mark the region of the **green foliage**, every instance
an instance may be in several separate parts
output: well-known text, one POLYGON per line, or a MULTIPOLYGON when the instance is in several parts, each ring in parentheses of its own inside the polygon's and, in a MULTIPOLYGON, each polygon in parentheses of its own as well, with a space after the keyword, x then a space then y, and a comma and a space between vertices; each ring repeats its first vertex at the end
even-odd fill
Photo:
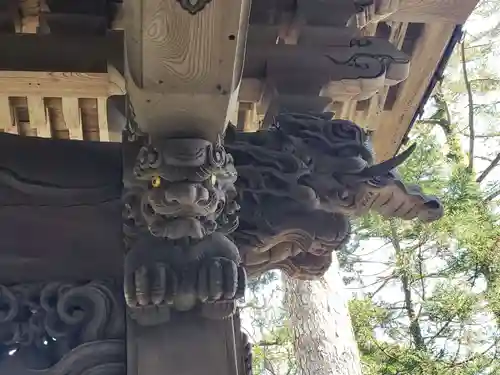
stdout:
POLYGON ((384 266, 390 269, 373 284, 366 284, 366 275, 375 273, 366 267, 364 258, 355 252, 344 260, 358 275, 359 287, 365 297, 351 301, 349 306, 356 338, 361 352, 365 374, 432 374, 449 375, 479 374, 500 365, 496 355, 497 347, 495 334, 481 330, 481 321, 490 322, 500 318, 500 263, 498 215, 484 202, 484 195, 473 174, 462 161, 463 157, 452 159, 443 154, 443 146, 427 123, 416 126, 413 136, 418 145, 414 157, 400 170, 406 181, 419 182, 427 190, 442 197, 447 213, 442 220, 426 226, 418 222, 387 221, 374 214, 359 220, 356 229, 360 250, 375 240, 384 244, 384 266), (400 294, 399 302, 387 302, 385 293, 400 294))
POLYGON ((463 288, 451 287, 446 283, 440 283, 434 288, 433 295, 422 303, 430 320, 440 322, 457 321, 461 323, 466 323, 473 319, 473 314, 477 311, 479 300, 479 296, 463 288))
POLYGON ((382 327, 386 323, 390 316, 390 314, 385 309, 375 305, 370 298, 365 298, 363 299, 354 299, 349 302, 349 309, 351 316, 353 328, 360 349, 363 354, 370 354, 376 351, 375 345, 376 341, 374 330, 375 327, 382 327))
MULTIPOLYGON (((471 375, 500 374, 499 340, 500 318, 500 216, 492 199, 498 198, 499 181, 495 158, 498 153, 500 127, 495 121, 500 113, 495 95, 500 95, 500 81, 497 68, 492 70, 492 54, 499 49, 494 44, 500 40, 500 21, 492 28, 475 34, 467 34, 463 42, 466 61, 461 60, 461 45, 457 46, 444 80, 436 89, 424 119, 420 120, 411 132, 411 138, 418 146, 412 158, 399 170, 405 181, 417 183, 426 191, 441 197, 446 210, 445 218, 427 226, 418 222, 386 221, 376 215, 361 218, 355 225, 357 250, 343 256, 343 265, 351 280, 350 287, 358 286, 357 297, 349 306, 355 334, 362 356, 364 373, 369 375, 406 374, 471 375), (462 69, 467 69, 473 104, 472 117, 468 107, 469 93, 462 69), (378 249, 367 263, 366 247, 378 249), (488 177, 477 179, 486 170, 488 177), (473 153, 469 148, 471 141, 475 145, 473 153), (375 263, 382 264, 376 272, 375 263)), ((490 17, 492 8, 498 10, 499 2, 484 1, 478 12, 478 17, 490 17)))

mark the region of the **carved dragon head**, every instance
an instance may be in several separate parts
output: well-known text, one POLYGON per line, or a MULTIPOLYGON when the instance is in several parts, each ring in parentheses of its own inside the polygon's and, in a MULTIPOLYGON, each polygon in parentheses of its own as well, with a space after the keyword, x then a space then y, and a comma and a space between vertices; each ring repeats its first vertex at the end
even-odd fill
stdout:
POLYGON ((367 133, 350 121, 329 119, 324 116, 297 114, 284 114, 278 116, 273 128, 252 133, 239 133, 234 136, 234 140, 226 146, 233 156, 239 177, 236 183, 239 195, 240 213, 240 226, 233 236, 241 252, 250 275, 254 276, 270 269, 279 268, 293 276, 308 279, 320 276, 325 272, 331 261, 331 253, 345 243, 349 233, 347 216, 361 216, 372 210, 386 217, 396 217, 408 220, 415 218, 428 222, 439 219, 443 214, 443 207, 436 197, 425 195, 418 186, 404 184, 395 170, 413 151, 413 146, 400 155, 375 166, 367 133))

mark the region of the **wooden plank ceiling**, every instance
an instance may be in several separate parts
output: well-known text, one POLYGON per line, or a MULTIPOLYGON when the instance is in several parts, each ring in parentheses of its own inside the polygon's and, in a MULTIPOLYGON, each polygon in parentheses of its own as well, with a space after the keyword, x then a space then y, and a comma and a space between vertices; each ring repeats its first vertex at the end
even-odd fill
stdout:
MULTIPOLYGON (((252 0, 246 59, 240 91, 238 125, 242 130, 253 131, 268 124, 279 111, 334 111, 336 118, 347 118, 373 131, 375 152, 380 160, 393 155, 400 144, 427 88, 456 25, 465 22, 478 0, 327 0, 252 0), (334 63, 325 64, 325 56, 334 63), (369 56, 366 61, 358 56, 369 56)), ((126 94, 120 71, 123 65, 122 32, 122 3, 118 0, 0 0, 0 130, 21 135, 85 140, 116 141, 120 138, 110 130, 107 121, 107 102, 109 97, 126 94)))

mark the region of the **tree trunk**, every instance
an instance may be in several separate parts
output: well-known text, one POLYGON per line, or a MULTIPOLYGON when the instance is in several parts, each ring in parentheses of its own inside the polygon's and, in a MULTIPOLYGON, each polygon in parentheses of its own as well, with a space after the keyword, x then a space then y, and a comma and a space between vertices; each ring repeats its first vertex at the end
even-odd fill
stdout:
POLYGON ((295 353, 300 375, 361 375, 360 357, 354 336, 347 306, 347 301, 343 282, 340 276, 338 261, 335 256, 331 267, 322 279, 314 281, 305 281, 293 280, 284 275, 285 295, 285 307, 288 311, 293 332, 295 353))

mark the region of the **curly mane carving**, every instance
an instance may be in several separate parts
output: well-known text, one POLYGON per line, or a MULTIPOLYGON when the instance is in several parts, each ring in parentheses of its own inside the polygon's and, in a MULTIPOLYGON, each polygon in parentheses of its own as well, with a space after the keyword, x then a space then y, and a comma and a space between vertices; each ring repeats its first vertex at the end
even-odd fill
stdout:
POLYGON ((443 207, 436 197, 424 195, 418 186, 403 184, 395 170, 413 151, 413 146, 399 156, 377 165, 374 164, 371 148, 366 132, 350 121, 329 119, 328 115, 282 114, 276 118, 275 124, 271 128, 253 133, 236 133, 231 141, 226 142, 226 149, 232 154, 239 177, 236 183, 240 207, 240 227, 231 235, 240 251, 249 274, 254 276, 271 269, 278 268, 297 278, 305 279, 321 277, 331 264, 332 252, 342 247, 349 238, 350 228, 348 217, 362 216, 372 210, 386 217, 397 217, 407 220, 418 218, 427 223, 443 216, 443 207))

